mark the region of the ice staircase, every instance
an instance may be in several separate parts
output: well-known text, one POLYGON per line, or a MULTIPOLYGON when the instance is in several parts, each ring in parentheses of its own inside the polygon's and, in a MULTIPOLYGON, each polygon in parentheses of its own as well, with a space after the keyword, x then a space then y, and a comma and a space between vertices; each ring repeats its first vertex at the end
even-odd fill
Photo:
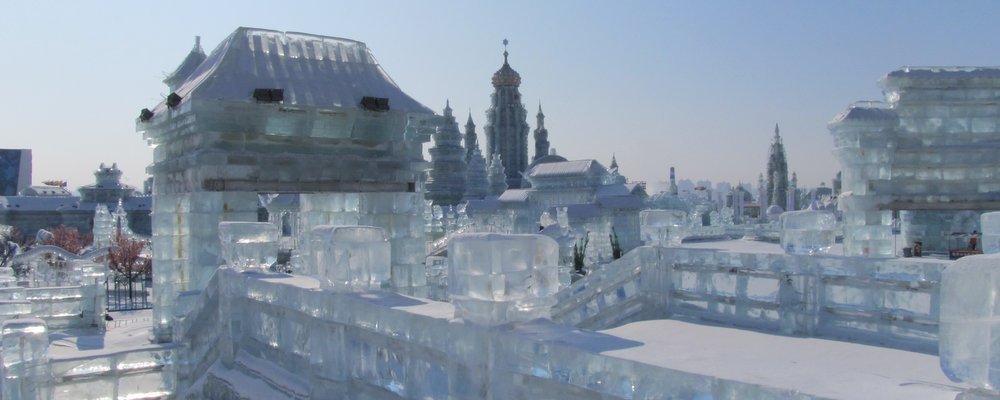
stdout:
POLYGON ((660 249, 652 247, 640 247, 631 251, 619 259, 598 268, 566 288, 557 293, 557 303, 552 310, 552 321, 585 329, 600 330, 618 326, 630 322, 661 317, 660 314, 642 292, 643 266, 643 257, 658 257, 660 249))
POLYGON ((308 383, 296 375, 273 363, 240 351, 234 359, 232 368, 226 367, 220 359, 210 368, 200 382, 193 387, 183 398, 190 399, 248 400, 253 399, 284 399, 305 400, 310 398, 308 383))

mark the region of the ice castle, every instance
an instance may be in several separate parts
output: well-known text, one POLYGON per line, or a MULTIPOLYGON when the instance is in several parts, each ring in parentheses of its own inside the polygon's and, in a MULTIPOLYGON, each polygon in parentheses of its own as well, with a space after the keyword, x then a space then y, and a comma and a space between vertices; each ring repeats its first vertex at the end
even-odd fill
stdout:
MULTIPOLYGON (((998 319, 992 299, 1000 288, 996 253, 951 260, 934 258, 847 257, 812 251, 816 244, 832 245, 832 214, 812 209, 781 214, 782 246, 756 241, 652 241, 641 246, 638 238, 622 238, 625 255, 599 265, 571 285, 561 279, 560 242, 533 230, 552 204, 596 205, 609 210, 628 210, 642 193, 593 160, 541 163, 528 170, 529 189, 510 189, 498 200, 522 204, 533 231, 456 233, 447 237, 447 302, 425 297, 425 253, 421 147, 442 121, 392 83, 361 41, 240 27, 179 82, 163 103, 142 112, 136 127, 154 147, 153 248, 156 303, 149 325, 107 327, 99 314, 101 265, 87 261, 88 254, 68 255, 70 284, 15 287, 16 278, 0 273, 3 399, 90 398, 186 398, 516 399, 520 398, 675 399, 997 399, 999 350, 992 348, 998 319), (268 272, 281 242, 277 224, 257 220, 260 195, 299 194, 294 236, 299 238, 290 273, 268 272)), ((969 100, 973 87, 989 87, 997 70, 941 71, 984 78, 956 80, 971 91, 948 102, 980 104, 971 114, 998 112, 992 99, 969 100)), ((999 252, 1000 214, 984 213, 981 220, 987 251, 999 252)), ((573 225, 568 207, 556 207, 558 225, 573 225)), ((672 209, 646 219, 673 225, 672 209)), ((845 188, 858 186, 858 171, 845 173, 845 188)), ((852 127, 880 126, 878 117, 852 127)), ((873 209, 850 209, 882 215, 877 202, 873 209)))

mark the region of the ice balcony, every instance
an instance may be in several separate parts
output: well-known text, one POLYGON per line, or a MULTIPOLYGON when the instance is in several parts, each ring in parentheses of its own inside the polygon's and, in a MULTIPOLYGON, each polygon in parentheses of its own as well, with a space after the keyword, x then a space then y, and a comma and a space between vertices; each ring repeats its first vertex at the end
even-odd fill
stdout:
POLYGON ((178 351, 176 368, 179 396, 270 395, 289 398, 317 398, 353 394, 379 398, 558 398, 716 398, 736 395, 752 398, 951 398, 970 387, 949 382, 938 365, 937 350, 941 273, 951 262, 907 259, 871 259, 783 254, 777 246, 739 241, 706 243, 678 248, 640 247, 558 293, 551 320, 539 319, 493 326, 455 319, 455 305, 378 290, 342 293, 316 289, 322 284, 312 277, 218 270, 196 302, 199 306, 177 324, 178 351), (252 393, 240 383, 249 379, 261 382, 252 393), (746 329, 723 328, 713 322, 746 329), (837 373, 836 383, 827 377, 837 373))

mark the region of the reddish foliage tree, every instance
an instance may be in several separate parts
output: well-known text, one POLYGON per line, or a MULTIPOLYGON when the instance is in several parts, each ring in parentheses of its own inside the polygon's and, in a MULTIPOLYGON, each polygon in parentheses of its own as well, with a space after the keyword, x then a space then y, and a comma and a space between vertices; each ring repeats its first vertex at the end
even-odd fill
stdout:
POLYGON ((61 226, 47 230, 52 234, 50 238, 44 240, 42 244, 58 246, 72 253, 77 254, 93 242, 93 238, 92 234, 81 235, 77 229, 73 227, 67 227, 61 226))
POLYGON ((151 272, 151 259, 142 255, 147 245, 145 241, 128 238, 118 234, 108 251, 108 264, 111 270, 115 272, 120 278, 120 282, 128 286, 128 295, 130 299, 134 297, 133 289, 131 283, 135 281, 138 276, 151 272))

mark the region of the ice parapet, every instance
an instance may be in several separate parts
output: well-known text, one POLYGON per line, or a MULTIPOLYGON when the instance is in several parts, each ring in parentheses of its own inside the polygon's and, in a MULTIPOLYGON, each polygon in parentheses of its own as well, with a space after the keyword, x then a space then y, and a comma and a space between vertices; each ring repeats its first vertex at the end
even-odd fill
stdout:
POLYGON ((319 225, 313 228, 310 234, 311 265, 310 270, 314 272, 322 288, 340 291, 363 290, 381 287, 389 283, 391 275, 391 246, 381 228, 366 226, 319 225))
POLYGON ((277 225, 265 222, 220 222, 218 227, 222 250, 222 256, 231 267, 239 271, 255 269, 266 269, 277 260, 279 233, 277 225))
POLYGON ((554 295, 559 288, 558 275, 558 261, 559 249, 556 241, 544 235, 525 234, 469 233, 456 235, 448 244, 449 264, 449 290, 455 309, 455 317, 483 325, 496 325, 514 321, 524 321, 539 318, 549 318, 555 300, 554 295))
POLYGON ((640 222, 641 236, 645 245, 662 246, 680 246, 683 239, 686 233, 687 215, 683 210, 644 210, 640 212, 640 222))
POLYGON ((942 273, 941 286, 939 349, 942 369, 951 380, 965 382, 987 389, 995 390, 1000 387, 1000 348, 994 344, 1000 339, 1000 297, 996 296, 1000 288, 1000 254, 983 255, 962 257, 942 273))
POLYGON ((828 252, 835 241, 836 218, 831 212, 811 210, 784 212, 780 217, 781 232, 780 237, 781 247, 789 254, 816 254, 828 252))
POLYGON ((982 249, 984 253, 1000 253, 1000 212, 989 212, 981 215, 980 220, 982 232, 982 249))

